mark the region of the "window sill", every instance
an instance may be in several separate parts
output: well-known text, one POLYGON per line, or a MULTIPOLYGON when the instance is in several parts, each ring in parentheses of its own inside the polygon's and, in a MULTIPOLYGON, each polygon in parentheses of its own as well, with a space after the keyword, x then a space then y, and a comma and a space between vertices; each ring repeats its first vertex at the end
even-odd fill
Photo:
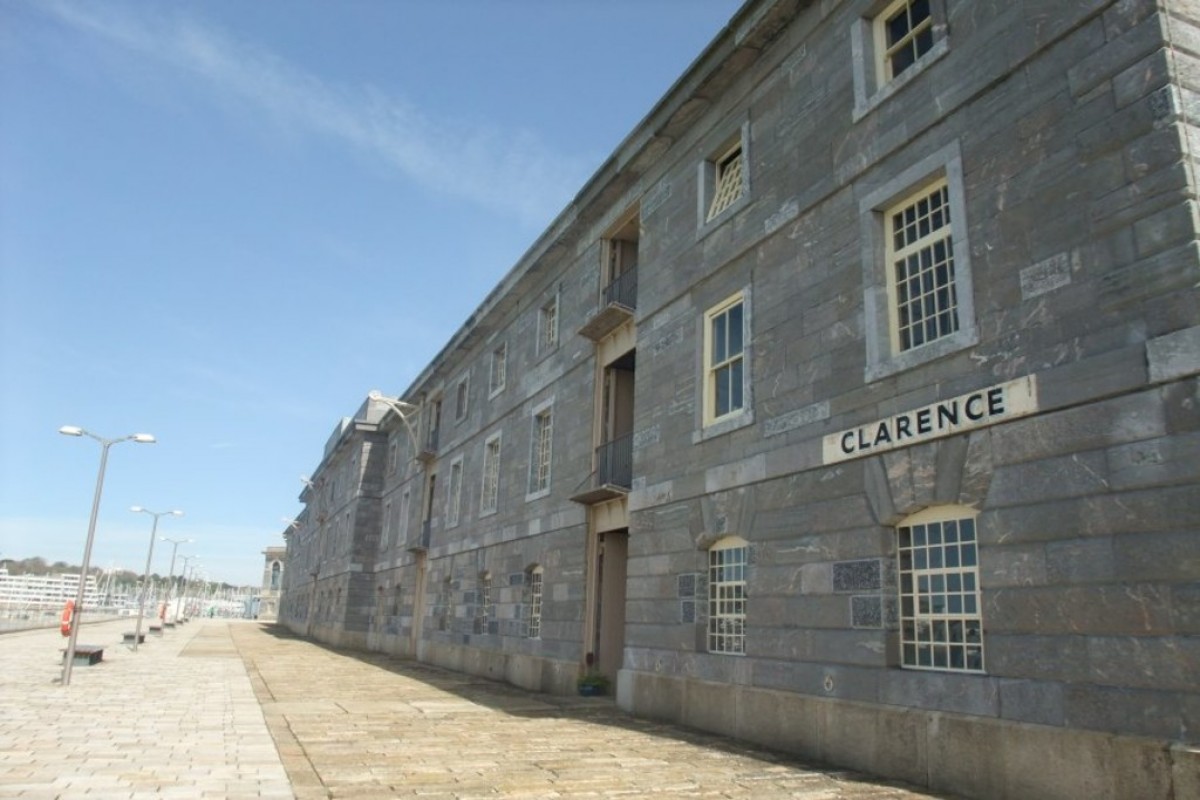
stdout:
POLYGON ((754 424, 754 416, 753 409, 745 409, 740 413, 715 421, 693 433, 692 443, 697 444, 708 440, 754 424))
POLYGON ((944 37, 934 43, 930 50, 897 77, 879 87, 870 97, 856 97, 853 113, 853 123, 858 122, 912 82, 920 75, 949 52, 949 39, 944 37))
POLYGON ((975 327, 963 329, 921 347, 899 353, 873 363, 868 363, 864 372, 864 380, 869 383, 925 364, 968 348, 978 343, 978 333, 975 327))
POLYGON ((551 491, 549 487, 545 489, 534 492, 527 493, 525 497, 525 502, 529 502, 547 497, 549 496, 551 491))

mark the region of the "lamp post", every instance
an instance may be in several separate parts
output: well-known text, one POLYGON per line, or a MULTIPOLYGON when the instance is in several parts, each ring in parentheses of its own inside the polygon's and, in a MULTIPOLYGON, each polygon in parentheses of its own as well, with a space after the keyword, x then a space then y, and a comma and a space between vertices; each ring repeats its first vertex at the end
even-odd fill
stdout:
POLYGON ((139 506, 133 506, 129 511, 137 513, 146 513, 154 517, 150 537, 149 547, 144 574, 142 591, 140 596, 138 614, 132 651, 137 652, 140 639, 144 614, 144 608, 149 586, 151 563, 155 545, 157 524, 161 516, 182 516, 183 512, 179 510, 174 510, 163 512, 155 512, 139 506))
POLYGON ((153 443, 157 440, 151 435, 143 433, 133 434, 115 439, 106 439, 76 426, 64 426, 59 429, 60 434, 77 437, 86 436, 100 443, 102 450, 81 569, 80 579, 77 590, 67 649, 65 656, 61 682, 63 686, 69 685, 76 647, 78 630, 82 613, 86 578, 90 565, 90 561, 109 448, 114 444, 126 441, 133 441, 139 443, 153 443))
POLYGON ((183 565, 181 569, 181 575, 182 585, 179 597, 175 600, 175 608, 173 616, 175 622, 179 622, 180 612, 182 609, 186 615, 185 605, 189 578, 188 574, 189 566, 189 562, 198 556, 194 555, 186 555, 182 557, 183 565))
POLYGON ((377 390, 373 390, 368 393, 368 399, 384 404, 394 411, 401 420, 407 431, 412 449, 412 458, 416 458, 420 450, 416 433, 412 426, 409 418, 419 410, 417 406, 395 398, 384 395, 377 390))
POLYGON ((160 541, 172 542, 173 546, 168 579, 162 617, 164 624, 166 621, 166 616, 173 593, 173 580, 175 560, 176 555, 179 544, 192 542, 194 540, 188 539, 173 539, 166 537, 160 537, 160 541))

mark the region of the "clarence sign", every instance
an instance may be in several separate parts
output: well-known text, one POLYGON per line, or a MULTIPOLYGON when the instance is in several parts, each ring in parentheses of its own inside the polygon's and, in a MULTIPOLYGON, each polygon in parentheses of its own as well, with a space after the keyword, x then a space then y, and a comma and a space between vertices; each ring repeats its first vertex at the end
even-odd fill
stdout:
POLYGON ((1020 379, 984 388, 956 397, 902 413, 842 432, 825 436, 823 440, 823 463, 829 464, 875 454, 983 427, 1030 414, 1037 411, 1036 377, 1032 375, 1020 379))

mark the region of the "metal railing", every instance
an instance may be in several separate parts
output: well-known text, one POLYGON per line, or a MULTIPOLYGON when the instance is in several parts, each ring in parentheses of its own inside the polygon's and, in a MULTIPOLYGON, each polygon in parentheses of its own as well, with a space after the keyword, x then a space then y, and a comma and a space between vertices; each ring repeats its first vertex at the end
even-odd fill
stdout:
POLYGON ((596 451, 597 461, 597 486, 609 485, 631 489, 632 479, 632 448, 633 434, 629 433, 599 446, 596 451))
POLYGON ((632 309, 636 308, 637 294, 637 268, 633 267, 615 278, 604 290, 603 296, 605 305, 616 304, 622 305, 632 309))

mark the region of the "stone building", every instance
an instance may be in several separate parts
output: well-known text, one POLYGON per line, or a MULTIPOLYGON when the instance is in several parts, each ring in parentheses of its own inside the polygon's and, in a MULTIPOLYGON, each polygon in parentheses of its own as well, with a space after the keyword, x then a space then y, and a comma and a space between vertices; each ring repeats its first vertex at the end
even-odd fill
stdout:
POLYGON ((286 555, 286 547, 267 547, 262 553, 264 557, 264 569, 257 607, 256 617, 263 621, 275 621, 278 617, 280 600, 283 584, 284 566, 286 555))
POLYGON ((387 652, 552 692, 570 692, 586 664, 610 676, 621 707, 946 791, 987 798, 1177 798, 1200 796, 1200 330, 1195 158, 1200 9, 1182 0, 1084 0, 1068 3, 968 0, 749 0, 425 369, 396 398, 372 397, 336 430, 302 498, 307 507, 289 541, 283 622, 327 642, 387 652))

